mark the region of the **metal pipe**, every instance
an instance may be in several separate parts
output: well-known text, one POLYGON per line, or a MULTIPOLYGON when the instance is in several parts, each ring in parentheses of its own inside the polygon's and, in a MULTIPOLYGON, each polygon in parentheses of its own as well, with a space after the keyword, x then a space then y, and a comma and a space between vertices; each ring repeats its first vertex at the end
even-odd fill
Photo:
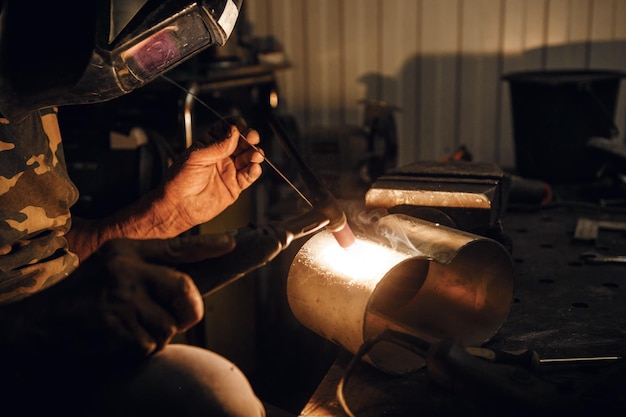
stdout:
MULTIPOLYGON (((323 337, 336 343, 354 354, 364 342, 389 329, 417 336, 431 343, 446 338, 455 338, 468 345, 479 345, 489 340, 499 329, 508 315, 513 295, 513 265, 508 251, 499 243, 490 239, 403 215, 387 215, 377 221, 376 233, 371 236, 359 236, 352 248, 341 251, 328 230, 319 232, 306 242, 295 257, 288 274, 287 291, 289 305, 296 318, 304 325, 323 337), (380 244, 385 239, 389 244, 380 244)), ((383 342, 375 346, 364 359, 383 371, 398 374, 414 371, 424 365, 424 358, 391 343, 383 342)))

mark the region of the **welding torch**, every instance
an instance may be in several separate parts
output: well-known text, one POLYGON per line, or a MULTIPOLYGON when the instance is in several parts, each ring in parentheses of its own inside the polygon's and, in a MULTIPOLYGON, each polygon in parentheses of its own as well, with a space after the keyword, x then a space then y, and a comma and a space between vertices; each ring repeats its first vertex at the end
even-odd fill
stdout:
POLYGON ((295 162, 297 168, 302 179, 309 191, 311 199, 305 199, 314 210, 318 210, 322 213, 329 219, 329 223, 326 227, 333 235, 339 245, 345 249, 351 246, 355 241, 355 237, 347 221, 346 215, 333 195, 325 184, 317 178, 296 149, 295 145, 289 138, 289 136, 277 117, 272 115, 269 121, 269 125, 289 159, 295 162))
POLYGON ((273 222, 263 225, 256 225, 252 224, 229 232, 235 240, 236 244, 232 251, 222 256, 188 264, 180 265, 179 268, 190 275, 203 296, 211 294, 251 272, 265 265, 274 259, 296 239, 315 233, 329 224, 329 220, 321 211, 312 210, 301 215, 285 221, 273 222))

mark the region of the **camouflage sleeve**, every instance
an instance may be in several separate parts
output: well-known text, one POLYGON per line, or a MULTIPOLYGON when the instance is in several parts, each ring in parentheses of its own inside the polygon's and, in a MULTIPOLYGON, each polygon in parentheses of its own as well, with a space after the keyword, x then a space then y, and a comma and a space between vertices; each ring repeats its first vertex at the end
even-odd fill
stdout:
POLYGON ((78 195, 77 189, 68 177, 63 154, 56 109, 50 109, 34 113, 19 123, 7 123, 6 119, 0 119, 0 303, 16 301, 53 284, 64 278, 78 266, 78 258, 67 249, 67 243, 64 236, 71 226, 70 207, 76 202, 78 195))

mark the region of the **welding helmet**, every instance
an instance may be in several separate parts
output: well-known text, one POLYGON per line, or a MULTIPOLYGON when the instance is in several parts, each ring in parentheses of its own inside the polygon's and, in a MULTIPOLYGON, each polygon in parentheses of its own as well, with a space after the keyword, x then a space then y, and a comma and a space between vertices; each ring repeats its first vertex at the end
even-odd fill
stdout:
POLYGON ((0 114, 11 121, 18 120, 34 110, 45 107, 102 102, 126 94, 142 86, 212 45, 224 45, 230 36, 240 13, 243 0, 143 0, 135 13, 122 28, 113 26, 116 3, 124 6, 124 0, 59 0, 52 2, 21 0, 0 0, 0 114))

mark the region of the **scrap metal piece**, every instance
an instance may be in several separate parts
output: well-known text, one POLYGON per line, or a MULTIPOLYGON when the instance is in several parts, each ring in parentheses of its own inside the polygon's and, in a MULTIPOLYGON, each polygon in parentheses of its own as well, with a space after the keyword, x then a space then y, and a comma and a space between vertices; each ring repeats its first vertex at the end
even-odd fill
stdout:
POLYGON ((578 218, 574 234, 574 238, 578 240, 596 240, 600 229, 626 231, 626 222, 614 221, 597 220, 586 218, 578 218))

